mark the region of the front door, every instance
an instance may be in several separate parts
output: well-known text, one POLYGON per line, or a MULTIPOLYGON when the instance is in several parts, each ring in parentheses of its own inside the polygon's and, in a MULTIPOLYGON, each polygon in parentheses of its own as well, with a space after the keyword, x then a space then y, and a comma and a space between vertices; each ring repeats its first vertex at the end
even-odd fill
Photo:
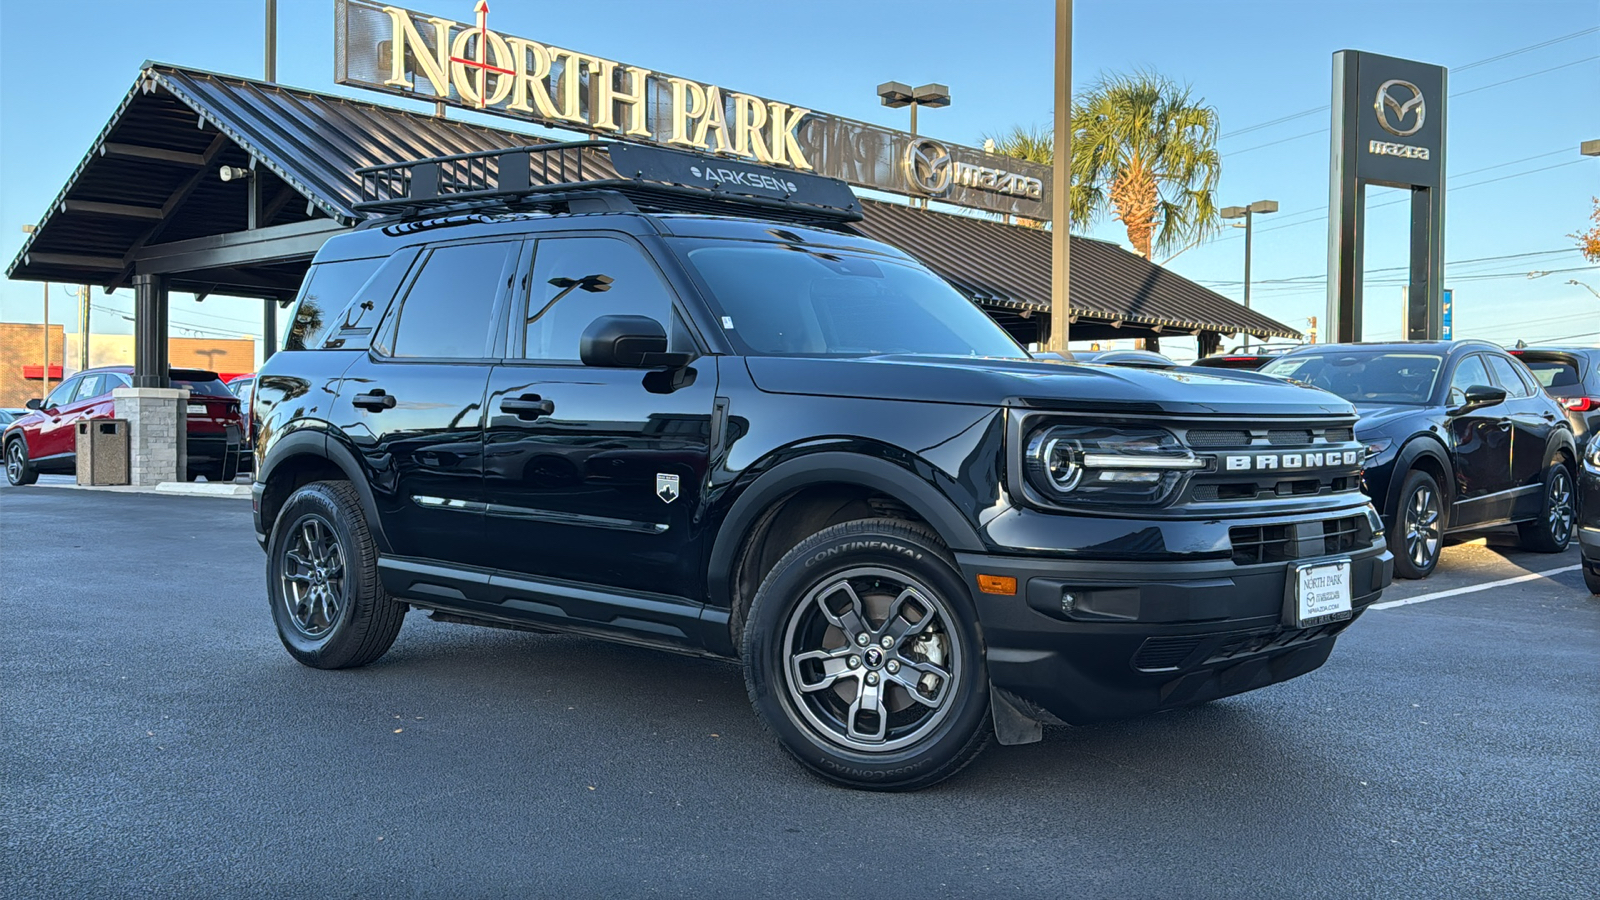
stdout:
POLYGON ((396 555, 462 562, 478 553, 483 531, 482 426, 483 404, 502 307, 523 243, 519 240, 448 244, 431 249, 400 291, 368 353, 352 364, 342 378, 334 423, 347 434, 361 456, 385 536, 396 555))
MULTIPOLYGON (((1509 513, 1509 498, 1506 493, 1511 487, 1512 446, 1511 427, 1505 402, 1483 407, 1450 417, 1448 426, 1452 437, 1455 477, 1454 503, 1450 523, 1451 528, 1465 527, 1505 518, 1509 513)), ((1455 408, 1464 402, 1466 389, 1475 386, 1495 386, 1482 355, 1473 354, 1460 359, 1452 375, 1446 408, 1455 408)))
POLYGON ((694 346, 674 309, 673 293, 643 248, 626 237, 547 237, 536 242, 529 289, 513 308, 506 361, 492 373, 486 403, 485 464, 488 519, 487 562, 512 575, 588 583, 628 592, 676 594, 697 581, 704 519, 703 500, 717 373, 715 358, 703 357, 672 385, 658 372, 584 367, 578 360, 579 338, 588 324, 601 315, 642 315, 662 323, 672 337, 674 351, 694 346))
POLYGON ((75 424, 83 415, 85 409, 93 405, 93 392, 97 390, 101 378, 100 374, 87 374, 74 377, 64 382, 51 392, 41 412, 46 417, 39 427, 38 438, 30 447, 30 456, 37 460, 75 453, 75 424), (85 388, 91 391, 91 395, 79 397, 85 388))

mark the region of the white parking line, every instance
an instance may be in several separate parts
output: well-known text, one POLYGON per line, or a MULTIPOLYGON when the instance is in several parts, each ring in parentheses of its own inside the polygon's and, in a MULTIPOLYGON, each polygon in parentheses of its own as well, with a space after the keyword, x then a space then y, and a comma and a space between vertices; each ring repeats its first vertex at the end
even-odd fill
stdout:
POLYGON ((1409 598, 1373 604, 1370 609, 1387 609, 1439 599, 1545 578, 1582 569, 1581 563, 1541 572, 1528 574, 1487 583, 1431 593, 1409 598))

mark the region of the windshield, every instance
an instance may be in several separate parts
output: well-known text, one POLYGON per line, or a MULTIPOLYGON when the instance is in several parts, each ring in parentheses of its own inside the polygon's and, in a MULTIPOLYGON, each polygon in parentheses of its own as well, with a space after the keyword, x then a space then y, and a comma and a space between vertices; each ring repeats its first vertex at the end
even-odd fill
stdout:
POLYGON ((1299 352, 1273 360, 1259 371, 1331 392, 1353 403, 1380 403, 1425 404, 1431 398, 1442 363, 1440 356, 1412 351, 1354 350, 1346 348, 1337 348, 1322 352, 1299 352))
POLYGON ((748 354, 759 355, 854 356, 887 354, 1028 358, 1026 352, 991 318, 937 276, 915 264, 837 250, 811 249, 791 244, 688 240, 672 242, 707 286, 724 330, 748 354))

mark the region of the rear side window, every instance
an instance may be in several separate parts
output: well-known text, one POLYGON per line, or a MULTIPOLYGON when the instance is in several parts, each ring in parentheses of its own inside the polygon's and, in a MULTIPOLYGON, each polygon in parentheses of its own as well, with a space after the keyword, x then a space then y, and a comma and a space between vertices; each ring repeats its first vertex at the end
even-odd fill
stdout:
POLYGON ((1518 373, 1515 365, 1510 359, 1496 355, 1491 355, 1487 357, 1502 387, 1506 390, 1509 396, 1519 398, 1531 396, 1533 391, 1522 379, 1518 373))
POLYGON ((391 356, 419 358, 482 358, 488 355, 488 344, 498 298, 509 282, 511 265, 520 252, 520 240, 444 246, 431 250, 400 306, 389 344, 391 356))
POLYGON ((236 399, 234 395, 220 379, 206 380, 182 380, 174 379, 171 384, 175 388, 187 389, 192 396, 204 396, 228 399, 236 399))
POLYGON ((284 350, 318 349, 335 322, 337 315, 349 305, 355 293, 375 272, 383 261, 381 257, 314 264, 308 272, 282 344, 284 350))
POLYGON ((1524 364, 1530 369, 1536 380, 1544 388, 1576 387, 1582 383, 1578 367, 1572 363, 1561 360, 1531 360, 1523 359, 1524 364))

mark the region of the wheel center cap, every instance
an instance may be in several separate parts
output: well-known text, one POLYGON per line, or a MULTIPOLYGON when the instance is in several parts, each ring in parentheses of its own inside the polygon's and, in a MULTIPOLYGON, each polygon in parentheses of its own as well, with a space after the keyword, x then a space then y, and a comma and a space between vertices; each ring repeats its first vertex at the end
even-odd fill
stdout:
POLYGON ((876 669, 882 665, 884 661, 884 655, 883 651, 876 647, 870 647, 864 655, 865 662, 868 667, 876 669))

